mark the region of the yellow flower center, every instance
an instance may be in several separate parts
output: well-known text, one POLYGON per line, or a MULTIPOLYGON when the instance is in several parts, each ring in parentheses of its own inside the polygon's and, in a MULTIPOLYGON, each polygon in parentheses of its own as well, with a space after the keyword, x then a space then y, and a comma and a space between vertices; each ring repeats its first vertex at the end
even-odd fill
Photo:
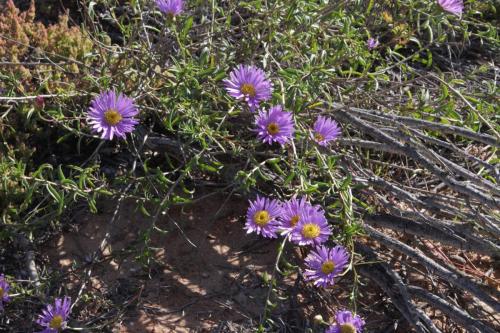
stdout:
POLYGON ((53 317, 49 324, 49 327, 53 329, 61 329, 62 327, 63 320, 62 316, 58 315, 57 315, 53 317))
POLYGON ((258 225, 262 227, 268 224, 271 219, 269 214, 268 212, 264 210, 259 210, 261 211, 257 211, 254 215, 254 222, 258 225))
POLYGON ((349 323, 345 323, 340 325, 340 332, 343 333, 356 333, 356 329, 355 326, 349 323))
POLYGON ((4 294, 4 291, 2 287, 0 287, 0 300, 1 300, 4 294))
POLYGON ((295 215, 291 218, 290 223, 292 227, 296 226, 300 219, 299 215, 295 215))
POLYGON ((278 133, 280 129, 277 123, 271 123, 267 126, 267 130, 269 134, 274 135, 278 133))
POLYGON ((335 268, 335 264, 333 261, 329 260, 323 263, 321 267, 321 271, 325 274, 329 274, 333 272, 335 268))
POLYGON ((256 96, 256 92, 255 88, 252 84, 246 83, 244 83, 241 87, 240 89, 243 94, 248 95, 251 97, 255 97, 256 96))
POLYGON ((314 139, 318 142, 320 142, 324 140, 325 139, 323 135, 317 132, 314 135, 314 139))
POLYGON ((318 237, 320 234, 320 227, 316 224, 312 223, 308 223, 304 225, 302 229, 302 234, 304 237, 312 239, 318 237))
POLYGON ((122 120, 122 116, 121 115, 117 110, 113 109, 110 109, 104 113, 104 117, 106 121, 109 125, 113 126, 117 124, 122 120))

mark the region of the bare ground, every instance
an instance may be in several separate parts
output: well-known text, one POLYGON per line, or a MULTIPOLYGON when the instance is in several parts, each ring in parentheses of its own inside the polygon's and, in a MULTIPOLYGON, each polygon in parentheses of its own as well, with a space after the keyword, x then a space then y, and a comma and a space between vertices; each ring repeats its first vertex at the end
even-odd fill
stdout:
MULTIPOLYGON (((262 315, 268 289, 263 280, 264 273, 271 274, 279 241, 269 240, 246 234, 243 227, 247 201, 235 197, 213 196, 192 205, 174 207, 160 218, 156 227, 169 232, 163 233, 158 231, 152 232, 148 251, 144 247, 145 234, 153 219, 137 211, 134 201, 124 201, 114 222, 112 217, 116 207, 116 202, 103 202, 97 215, 84 210, 76 214, 69 229, 47 243, 45 257, 48 273, 55 277, 68 289, 66 293, 78 299, 74 313, 80 314, 73 326, 87 327, 89 332, 251 332, 257 326, 262 315), (91 257, 109 230, 110 244, 99 261, 92 263, 91 257)), ((301 332, 308 328, 321 331, 325 328, 314 324, 313 316, 320 314, 326 322, 334 322, 333 314, 337 309, 353 307, 348 297, 354 289, 352 271, 332 289, 322 290, 304 282, 296 272, 284 277, 278 275, 277 292, 283 298, 273 312, 273 319, 282 320, 276 331, 301 332)), ((412 332, 408 325, 381 290, 369 280, 358 274, 357 309, 367 322, 366 332, 412 332)), ((446 332, 466 332, 450 322, 442 313, 433 311, 427 314, 446 332)), ((305 253, 289 246, 285 252, 285 259, 294 264, 300 264, 305 253)), ((475 264, 492 267, 490 259, 481 257, 475 264)), ((417 276, 411 283, 425 287, 426 282, 417 276)), ((430 243, 437 253, 447 250, 430 243)), ((374 247, 379 245, 372 241, 364 242, 374 247)))
MULTIPOLYGON (((91 327, 89 331, 132 332, 249 332, 257 326, 262 315, 268 289, 263 280, 264 273, 271 274, 279 241, 259 238, 245 233, 243 226, 244 213, 247 207, 246 201, 233 197, 224 204, 226 197, 215 196, 188 207, 170 209, 156 225, 169 233, 152 232, 149 257, 142 254, 144 234, 152 220, 136 210, 134 201, 124 202, 115 221, 110 224, 116 204, 112 202, 101 203, 99 215, 85 211, 76 215, 70 229, 48 243, 45 253, 46 263, 54 277, 58 275, 74 299, 78 296, 78 322, 84 327, 91 327), (110 244, 99 263, 91 263, 91 258, 109 229, 111 235, 110 244), (148 260, 150 265, 141 265, 148 260)), ((333 289, 320 290, 304 282, 295 274, 278 278, 278 294, 288 297, 272 312, 285 321, 278 330, 300 332, 307 328, 320 328, 312 322, 315 315, 319 314, 330 323, 336 309, 349 307, 349 294, 353 288, 351 275, 341 280, 333 289)), ((368 321, 367 331, 385 326, 388 332, 409 332, 408 328, 395 309, 381 295, 380 291, 362 278, 358 308, 368 321)), ((285 256, 291 262, 304 253, 288 247, 285 256)))
POLYGON ((54 270, 69 273, 73 294, 81 284, 82 272, 89 272, 90 280, 84 291, 100 298, 110 298, 120 313, 119 318, 113 325, 113 332, 160 332, 200 330, 210 329, 218 325, 220 321, 237 321, 244 322, 259 316, 264 295, 267 291, 258 275, 271 269, 275 255, 275 242, 255 241, 254 237, 246 236, 238 216, 245 208, 241 201, 233 200, 223 210, 220 219, 212 219, 222 203, 216 200, 207 200, 201 204, 185 209, 177 208, 169 211, 169 217, 177 222, 184 235, 165 216, 156 226, 172 231, 167 233, 153 232, 151 240, 150 266, 147 271, 141 264, 137 249, 143 246, 142 239, 152 220, 136 211, 133 202, 124 202, 118 217, 110 227, 112 255, 109 255, 109 246, 104 255, 104 260, 97 264, 85 264, 97 249, 108 229, 115 205, 105 202, 101 213, 96 215, 85 213, 77 217, 74 229, 64 233, 50 245, 47 254, 54 270))

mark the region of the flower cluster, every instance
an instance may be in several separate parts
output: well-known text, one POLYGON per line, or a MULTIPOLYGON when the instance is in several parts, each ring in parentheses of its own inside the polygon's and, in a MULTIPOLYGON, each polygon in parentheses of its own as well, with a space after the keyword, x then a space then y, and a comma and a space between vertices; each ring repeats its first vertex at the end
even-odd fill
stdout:
MULTIPOLYGON (((240 65, 229 74, 229 78, 224 80, 225 87, 230 96, 238 100, 243 100, 248 104, 250 111, 254 112, 260 105, 260 103, 270 99, 272 95, 272 85, 266 76, 264 71, 252 65, 240 65)), ((258 114, 255 119, 256 132, 259 139, 263 142, 269 144, 278 143, 282 146, 293 139, 293 135, 295 131, 295 125, 292 114, 284 110, 281 105, 275 105, 268 110, 262 109, 258 114)), ((330 142, 335 140, 341 134, 341 130, 335 120, 321 116, 319 116, 316 121, 312 129, 311 138, 321 146, 325 146, 330 142)))
MULTIPOLYGON (((267 238, 277 238, 280 234, 299 246, 310 246, 311 250, 305 259, 304 278, 318 287, 334 286, 336 278, 348 268, 350 257, 348 250, 340 245, 329 247, 325 245, 333 233, 322 207, 312 204, 304 198, 293 198, 284 203, 276 199, 257 196, 255 200, 251 201, 246 216, 245 230, 249 233, 255 233, 267 238)), ((225 89, 231 97, 245 102, 251 112, 256 112, 254 125, 257 138, 264 143, 271 144, 277 143, 282 146, 292 142, 296 131, 294 115, 281 105, 273 105, 268 108, 261 108, 261 104, 272 99, 273 85, 267 74, 261 69, 253 65, 239 64, 224 81, 225 89)), ((112 140, 117 137, 125 140, 127 133, 132 133, 139 122, 136 116, 140 113, 133 99, 115 90, 105 90, 92 100, 87 115, 87 121, 92 131, 100 135, 101 139, 112 140)), ((71 309, 71 298, 55 298, 54 304, 48 304, 39 316, 36 322, 44 328, 42 333, 58 333, 66 328, 71 309)), ((339 137, 342 131, 338 123, 333 119, 320 115, 316 119, 313 125, 308 127, 307 137, 320 146, 326 146, 339 137)), ((336 323, 328 328, 327 333, 360 333, 364 325, 364 320, 349 311, 338 311, 336 315, 336 323)), ((184 0, 154 0, 160 12, 171 18, 178 16, 184 11, 184 0)), ((437 4, 445 11, 460 17, 464 10, 464 0, 437 0, 437 4)), ((0 279, 0 312, 10 300, 10 286, 2 273, 0 279)), ((379 46, 378 38, 369 38, 366 42, 366 47, 371 51, 379 46)), ((43 96, 38 96, 35 100, 35 105, 39 108, 43 108, 45 104, 43 96)))
MULTIPOLYGON (((101 91, 99 95, 92 100, 87 115, 87 121, 93 132, 100 135, 102 139, 111 140, 115 137, 125 139, 127 133, 131 133, 139 121, 135 118, 139 112, 133 100, 122 93, 118 93, 114 90, 101 91)), ((228 79, 224 80, 225 88, 232 97, 245 100, 251 111, 255 111, 259 106, 261 102, 269 100, 272 94, 272 85, 262 70, 254 66, 240 65, 231 72, 228 79)), ((285 111, 281 105, 276 105, 267 110, 262 109, 255 118, 255 131, 262 142, 269 144, 277 143, 283 146, 292 140, 295 132, 295 124, 292 113, 285 111)), ((327 117, 319 116, 315 122, 311 131, 311 139, 321 146, 326 146, 340 136, 341 130, 336 121, 327 117)), ((164 12, 175 16, 182 11, 183 2, 174 0, 157 0, 157 5, 164 12)))
MULTIPOLYGON (((323 209, 318 205, 313 205, 304 198, 293 198, 285 202, 281 202, 276 199, 258 196, 254 201, 250 200, 246 216, 245 230, 249 233, 255 233, 267 238, 277 238, 279 234, 283 235, 291 242, 300 246, 312 246, 311 251, 305 259, 305 266, 304 277, 318 287, 326 287, 335 285, 335 278, 344 272, 349 263, 349 254, 347 249, 340 245, 331 248, 325 245, 332 233, 323 209)), ((252 113, 256 111, 262 102, 268 101, 272 95, 272 85, 264 71, 254 66, 240 65, 229 74, 229 78, 224 81, 225 87, 230 96, 238 100, 244 100, 252 113)), ((275 105, 267 109, 261 109, 256 116, 255 123, 257 137, 263 142, 269 144, 277 143, 282 146, 293 140, 293 136, 295 132, 295 123, 292 113, 284 110, 282 105, 275 105)), ((340 136, 341 130, 335 120, 323 116, 319 116, 310 130, 309 137, 320 146, 326 146, 340 136)), ((332 326, 329 330, 342 333, 355 333, 361 331, 361 326, 348 323, 347 317, 338 315, 337 326, 332 326)), ((369 44, 370 49, 376 47, 375 40, 369 44)))
POLYGON ((337 246, 330 248, 323 245, 333 233, 327 221, 324 210, 319 205, 313 205, 304 198, 293 198, 283 204, 277 200, 258 196, 256 200, 250 201, 246 216, 245 230, 249 233, 256 233, 267 238, 277 238, 279 233, 286 236, 291 242, 301 246, 310 245, 314 247, 305 260, 306 270, 304 274, 306 280, 314 281, 315 286, 324 287, 334 284, 334 278, 344 271, 349 261, 348 251, 342 246, 337 246))
MULTIPOLYGON (((277 238, 279 233, 287 237, 292 242, 298 245, 310 245, 314 247, 305 259, 305 267, 304 276, 307 281, 312 281, 316 287, 326 287, 335 285, 335 278, 345 270, 349 263, 349 254, 346 248, 340 245, 331 248, 324 245, 332 233, 327 221, 324 210, 318 205, 313 205, 304 198, 293 198, 283 203, 275 199, 257 196, 256 200, 250 201, 246 216, 245 230, 249 233, 255 233, 267 238, 277 238)), ((361 333, 365 321, 348 311, 339 311, 336 315, 336 323, 330 326, 325 333, 361 333)))

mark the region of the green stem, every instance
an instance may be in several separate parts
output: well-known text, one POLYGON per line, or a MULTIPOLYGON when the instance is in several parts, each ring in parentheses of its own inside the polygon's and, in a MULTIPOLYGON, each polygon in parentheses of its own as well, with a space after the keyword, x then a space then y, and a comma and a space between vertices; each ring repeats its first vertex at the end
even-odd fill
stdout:
POLYGON ((267 320, 268 309, 269 301, 273 287, 273 281, 277 271, 279 270, 279 262, 283 252, 286 243, 288 239, 288 235, 283 240, 278 247, 278 252, 269 283, 269 287, 266 299, 262 317, 259 327, 259 332, 263 331, 263 325, 267 320))

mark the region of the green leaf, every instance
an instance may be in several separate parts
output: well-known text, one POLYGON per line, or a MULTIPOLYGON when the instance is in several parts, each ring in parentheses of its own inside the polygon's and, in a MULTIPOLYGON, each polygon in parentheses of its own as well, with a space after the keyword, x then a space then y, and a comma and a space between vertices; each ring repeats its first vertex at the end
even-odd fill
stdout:
POLYGON ((193 18, 191 15, 186 21, 182 29, 181 34, 181 38, 184 40, 187 36, 189 32, 192 27, 193 23, 193 18))
POLYGON ((60 202, 62 199, 62 197, 54 187, 50 184, 46 184, 46 187, 50 195, 58 202, 60 202))
POLYGON ((58 173, 58 176, 61 181, 65 180, 66 178, 62 170, 61 164, 60 166, 59 164, 57 169, 58 173))

